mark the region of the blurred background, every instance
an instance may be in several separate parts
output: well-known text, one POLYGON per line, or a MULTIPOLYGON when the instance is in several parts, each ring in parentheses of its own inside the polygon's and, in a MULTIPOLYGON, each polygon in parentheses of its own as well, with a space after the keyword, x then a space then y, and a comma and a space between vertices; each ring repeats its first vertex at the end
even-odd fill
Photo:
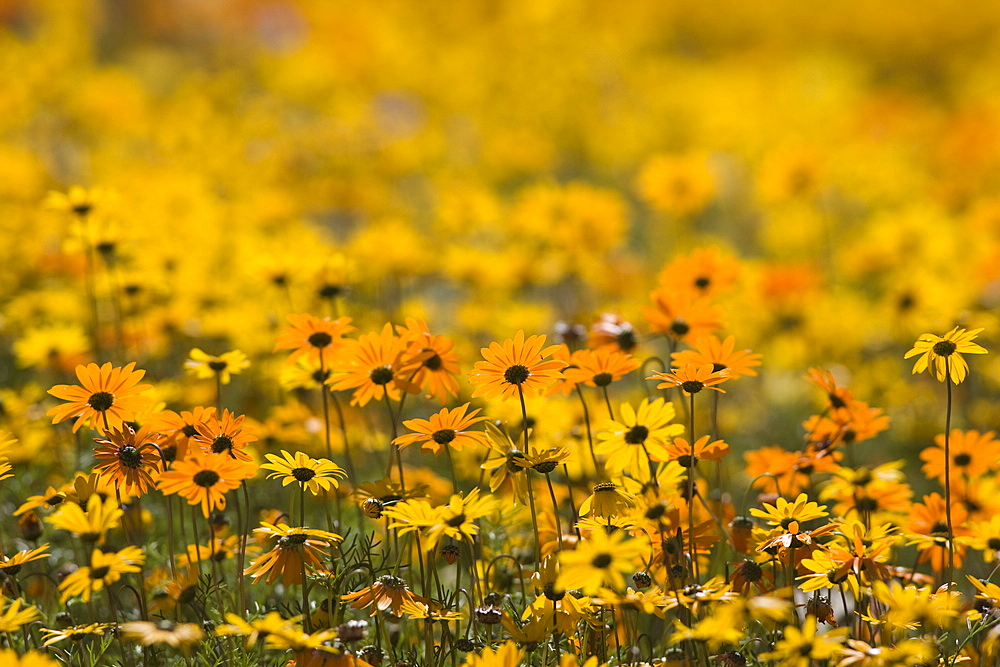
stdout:
POLYGON ((210 402, 214 388, 183 377, 182 363, 192 345, 216 354, 237 346, 254 359, 249 380, 230 390, 239 408, 264 420, 304 420, 275 383, 274 336, 288 312, 351 316, 362 332, 415 316, 456 339, 464 372, 478 357, 478 347, 516 332, 573 334, 609 312, 633 324, 642 341, 637 356, 666 356, 670 350, 643 317, 652 291, 679 259, 714 277, 711 299, 723 308, 726 334, 765 357, 760 377, 741 381, 724 400, 720 430, 737 448, 802 445, 802 422, 825 398, 803 379, 808 366, 828 367, 856 396, 888 411, 894 422, 870 450, 873 462, 916 455, 942 429, 943 387, 926 376, 913 378, 902 356, 924 331, 942 334, 955 325, 986 328, 980 339, 993 354, 972 358, 972 376, 958 388, 956 427, 986 430, 996 427, 1000 282, 1000 8, 994 2, 843 1, 817 9, 801 2, 493 0, 344 2, 332 0, 0 0, 0 336, 0 379, 3 417, 31 455, 45 443, 44 388, 65 378, 79 360, 137 361, 155 380, 167 405, 210 402), (45 203, 47 194, 78 185, 92 190, 91 230, 45 203), (93 280, 100 351, 93 343, 85 288, 88 251, 98 259, 93 280))

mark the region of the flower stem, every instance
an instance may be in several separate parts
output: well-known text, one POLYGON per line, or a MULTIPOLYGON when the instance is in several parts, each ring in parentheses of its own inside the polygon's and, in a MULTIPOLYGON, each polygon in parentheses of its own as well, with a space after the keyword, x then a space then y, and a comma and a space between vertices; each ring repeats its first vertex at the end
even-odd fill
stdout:
MULTIPOLYGON (((541 563, 540 541, 537 517, 530 473, 526 468, 525 472, 530 511, 535 540, 535 563, 541 563)), ((518 394, 520 402, 522 417, 523 451, 526 456, 529 449, 529 433, 525 401, 522 386, 518 384, 518 394)))
POLYGON ((576 388, 581 403, 589 448, 595 468, 595 476, 600 478, 600 469, 594 448, 593 439, 590 420, 589 411, 585 398, 579 385, 576 388))
POLYGON ((951 461, 950 440, 952 405, 952 383, 950 377, 950 359, 945 356, 945 382, 947 390, 946 419, 945 423, 944 442, 945 509, 948 534, 947 539, 948 553, 947 570, 945 585, 951 589, 954 570, 954 535, 951 502, 951 484, 950 465, 951 461))

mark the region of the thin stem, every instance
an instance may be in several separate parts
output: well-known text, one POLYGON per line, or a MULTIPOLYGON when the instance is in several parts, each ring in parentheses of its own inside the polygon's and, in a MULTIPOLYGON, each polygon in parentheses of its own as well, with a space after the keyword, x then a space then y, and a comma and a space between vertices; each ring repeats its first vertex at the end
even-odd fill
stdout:
POLYGON ((327 395, 328 391, 324 383, 326 379, 325 365, 322 347, 319 350, 320 378, 324 381, 320 383, 320 389, 322 397, 322 404, 324 419, 324 429, 326 452, 328 460, 333 460, 331 440, 329 408, 327 395))
POLYGON ((693 465, 695 452, 694 411, 695 394, 691 393, 689 397, 689 432, 691 447, 691 452, 692 466, 687 469, 688 485, 688 510, 689 532, 689 549, 692 571, 696 582, 700 577, 699 569, 695 547, 694 506, 694 501, 695 487, 693 474, 694 470, 693 465))
POLYGON ((613 411, 609 396, 607 385, 602 386, 603 394, 608 411, 609 417, 613 422, 615 419, 614 413, 613 411))
POLYGON ((394 454, 396 459, 401 489, 405 491, 404 473, 401 452, 395 441, 397 437, 396 419, 393 413, 388 393, 388 391, 384 391, 384 401, 390 422, 392 433, 392 439, 390 443, 389 462, 389 470, 391 470, 391 464, 394 454))
POLYGON ((553 511, 557 532, 557 548, 560 552, 563 548, 563 534, 561 526, 561 521, 559 515, 559 507, 551 480, 550 474, 546 473, 545 476, 553 506, 553 511))
POLYGON ((599 478, 600 474, 600 466, 598 462, 594 448, 589 412, 586 400, 579 385, 576 388, 580 400, 583 412, 588 444, 594 465, 595 469, 595 476, 599 478))
MULTIPOLYGON (((541 560, 540 540, 537 517, 531 479, 530 472, 527 468, 525 472, 531 517, 535 539, 535 562, 540 564, 541 560)), ((529 433, 525 400, 522 385, 517 385, 522 415, 523 452, 526 456, 529 451, 529 433)))
POLYGON ((324 389, 324 401, 328 398, 332 398, 335 411, 336 411, 343 441, 346 467, 352 483, 358 480, 355 474, 353 463, 350 452, 347 429, 342 408, 336 393, 330 392, 327 397, 328 390, 324 389))
POLYGON ((952 581, 954 573, 954 537, 951 502, 951 484, 950 465, 951 461, 950 444, 951 419, 953 398, 952 397, 952 383, 950 377, 950 358, 945 356, 945 382, 947 389, 946 417, 944 438, 945 488, 945 502, 946 518, 948 534, 947 539, 948 553, 947 572, 945 584, 948 588, 952 588, 952 581))

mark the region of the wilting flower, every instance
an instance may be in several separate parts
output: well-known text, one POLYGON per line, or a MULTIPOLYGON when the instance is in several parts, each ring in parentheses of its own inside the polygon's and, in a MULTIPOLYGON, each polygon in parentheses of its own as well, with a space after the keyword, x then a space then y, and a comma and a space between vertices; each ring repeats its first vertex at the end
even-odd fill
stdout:
POLYGON ((293 528, 284 523, 278 524, 264 522, 254 532, 274 542, 272 548, 255 559, 244 572, 252 576, 255 582, 266 575, 266 583, 271 584, 280 576, 284 585, 302 584, 302 569, 321 568, 321 558, 326 554, 321 550, 342 538, 338 535, 330 532, 302 527, 293 528))

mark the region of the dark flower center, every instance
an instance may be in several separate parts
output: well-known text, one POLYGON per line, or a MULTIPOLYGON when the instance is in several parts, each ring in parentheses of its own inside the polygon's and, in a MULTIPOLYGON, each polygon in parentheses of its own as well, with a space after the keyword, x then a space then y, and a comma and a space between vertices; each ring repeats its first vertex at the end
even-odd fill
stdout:
POLYGON ((87 402, 90 407, 97 411, 102 412, 107 411, 114 403, 114 394, 107 392, 102 391, 94 393, 90 396, 87 402))
POLYGON ((433 355, 424 360, 422 365, 427 368, 433 371, 441 369, 443 362, 440 356, 436 352, 433 355))
POLYGON ((507 383, 520 385, 525 382, 530 375, 529 369, 525 366, 520 364, 516 364, 506 369, 504 373, 504 378, 507 383))
POLYGON ((715 362, 714 361, 712 365, 713 367, 712 372, 715 373, 722 371, 727 369, 727 366, 723 364, 715 362))
POLYGON ((629 352, 636 347, 638 343, 636 334, 631 328, 620 332, 616 337, 616 342, 620 349, 625 352, 629 352))
POLYGON ((455 527, 456 528, 462 525, 466 520, 466 516, 464 513, 460 513, 455 516, 447 520, 446 519, 446 524, 451 527, 455 527))
POLYGON ((390 367, 386 366, 381 366, 374 369, 370 372, 370 378, 371 382, 377 385, 384 385, 393 380, 393 373, 390 367))
POLYGON ((447 445, 455 439, 457 433, 452 429, 442 429, 434 432, 431 436, 434 442, 441 445, 447 445))
POLYGON ((208 488, 213 486, 220 481, 221 477, 215 470, 201 470, 193 476, 192 480, 195 484, 205 488, 208 488))
POLYGON ((593 559, 591 563, 593 567, 600 569, 606 568, 612 563, 613 559, 612 554, 603 553, 598 555, 593 559))
POLYGON ((565 591, 556 588, 554 583, 550 582, 545 584, 543 591, 544 594, 547 599, 557 602, 563 599, 565 595, 565 591))
POLYGON ((593 487, 593 491, 595 494, 601 492, 613 492, 617 486, 612 482, 603 482, 598 484, 593 487))
POLYGON ((90 576, 92 580, 97 580, 102 579, 109 574, 110 570, 110 566, 103 566, 94 569, 91 571, 90 576))
POLYGON ((320 384, 324 384, 330 375, 330 370, 317 370, 312 373, 311 377, 314 381, 320 384))
POLYGON ((557 461, 544 461, 539 463, 534 466, 534 470, 539 473, 544 474, 548 474, 552 472, 557 466, 557 461))
POLYGON ((291 470, 291 474, 298 482, 308 482, 316 476, 316 471, 308 468, 300 467, 291 470))
POLYGON ((207 364, 210 369, 214 371, 219 372, 226 369, 228 364, 224 361, 218 360, 220 361, 211 361, 207 364))
POLYGON ((321 298, 332 299, 338 296, 342 293, 343 289, 340 285, 331 284, 327 284, 318 289, 318 293, 321 298))
POLYGON ((690 468, 696 465, 698 460, 697 457, 693 457, 688 454, 680 456, 677 460, 678 464, 685 468, 690 468))
POLYGON ((763 576, 763 570, 756 562, 747 560, 743 562, 739 569, 743 579, 748 582, 753 583, 760 581, 763 576))
POLYGON ((690 326, 681 318, 676 318, 671 325, 670 329, 672 333, 680 337, 690 333, 690 326))
POLYGON ((957 346, 954 342, 947 340, 943 340, 933 344, 932 351, 937 355, 946 357, 951 355, 957 350, 957 346))
POLYGON ((376 579, 378 583, 387 588, 401 590, 405 588, 405 582, 403 579, 390 575, 384 575, 376 579))
POLYGON ((191 425, 184 425, 180 430, 185 436, 189 438, 193 437, 197 434, 197 430, 195 426, 191 425))
POLYGON ((846 407, 846 404, 841 397, 834 393, 829 393, 828 397, 831 407, 835 409, 838 409, 846 407))
POLYGON ((649 434, 649 431, 647 427, 643 425, 637 425, 630 428, 625 434, 624 439, 627 444, 634 445, 642 444, 647 438, 649 434))
POLYGON ((118 457, 121 464, 127 467, 135 469, 140 467, 142 460, 141 452, 133 446, 126 445, 118 450, 118 457))
POLYGON ((525 469, 516 462, 526 460, 527 458, 520 450, 511 450, 507 455, 507 466, 509 471, 514 473, 523 471, 525 469))
POLYGON ((321 331, 317 331, 308 336, 307 342, 314 347, 319 348, 324 348, 331 345, 333 338, 329 333, 321 331))
POLYGON ((699 392, 706 386, 701 381, 693 380, 684 381, 681 385, 683 391, 689 394, 694 394, 699 392))
POLYGON ((931 530, 931 534, 936 535, 938 534, 946 536, 949 534, 948 526, 946 522, 939 521, 933 525, 931 530))
POLYGON ((79 203, 72 207, 73 212, 81 217, 87 215, 92 209, 92 205, 89 203, 79 203))
POLYGON ((703 290, 707 288, 711 283, 711 278, 702 276, 697 278, 694 282, 696 287, 703 290))
POLYGON ((857 509, 864 512, 872 512, 878 509, 878 502, 876 499, 868 497, 858 498, 856 503, 857 509))
POLYGON ((593 376, 593 382, 598 386, 603 387, 609 385, 613 381, 613 377, 611 373, 603 372, 597 374, 593 376))
POLYGON ((213 441, 212 446, 212 451, 217 454, 229 451, 233 448, 233 440, 227 435, 218 435, 213 441))
POLYGON ((968 466, 972 461, 972 457, 967 453, 961 453, 954 456, 953 460, 955 465, 961 467, 968 466))
POLYGON ((989 549, 996 551, 1000 550, 1000 537, 992 537, 987 540, 987 545, 989 549))
POLYGON ((298 549, 308 538, 308 536, 304 534, 293 534, 278 538, 277 545, 279 549, 287 550, 298 549))

